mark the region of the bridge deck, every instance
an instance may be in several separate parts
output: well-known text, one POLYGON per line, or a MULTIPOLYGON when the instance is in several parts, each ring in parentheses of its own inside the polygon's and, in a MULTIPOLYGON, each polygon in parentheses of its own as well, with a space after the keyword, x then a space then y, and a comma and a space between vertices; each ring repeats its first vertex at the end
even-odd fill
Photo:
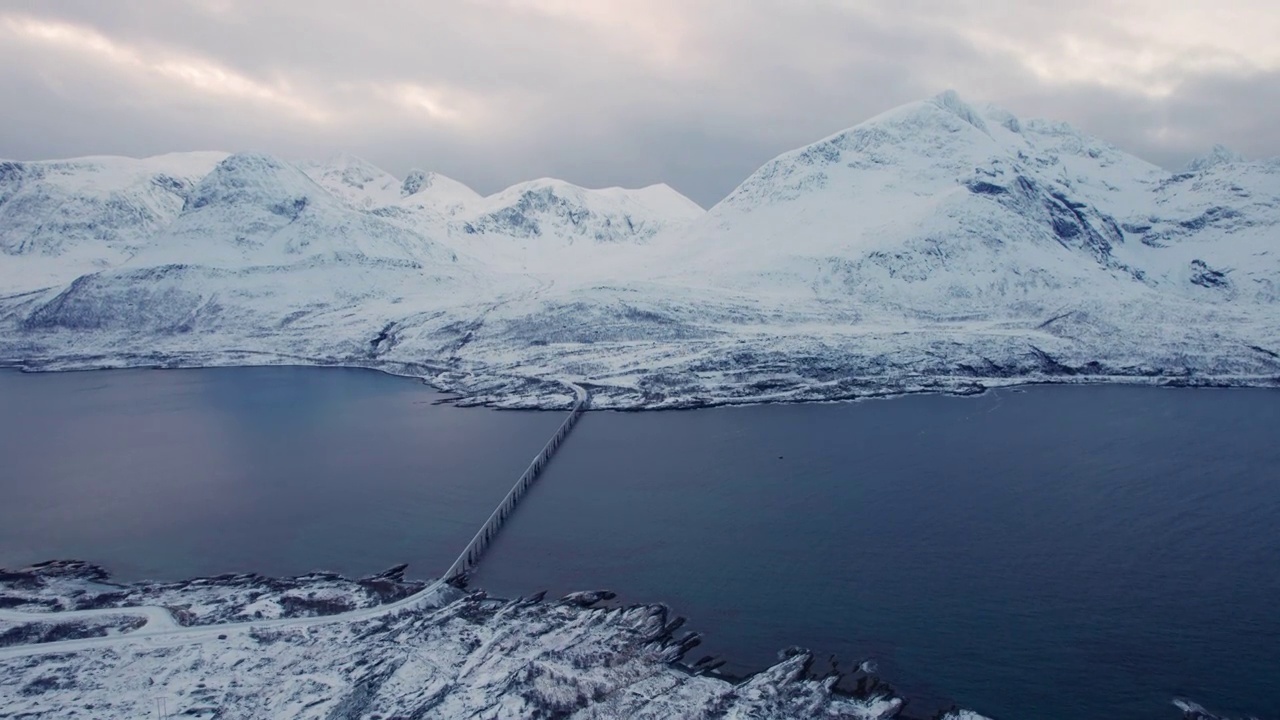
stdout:
POLYGON ((488 546, 514 511, 519 502, 539 476, 573 428, 589 401, 589 393, 579 385, 569 383, 575 394, 575 403, 569 415, 548 442, 534 458, 504 498, 442 577, 443 581, 450 582, 463 578, 480 560, 488 546))

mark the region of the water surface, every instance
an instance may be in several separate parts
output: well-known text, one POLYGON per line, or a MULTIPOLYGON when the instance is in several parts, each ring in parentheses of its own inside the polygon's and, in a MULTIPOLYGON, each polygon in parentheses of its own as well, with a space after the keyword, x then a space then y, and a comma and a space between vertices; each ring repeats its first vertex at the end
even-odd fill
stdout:
POLYGON ((269 367, 187 370, 133 370, 44 374, 0 373, 0 568, 63 557, 101 562, 118 578, 168 580, 230 572, 294 575, 321 568, 359 576, 408 561, 411 575, 428 578, 446 569, 561 420, 560 413, 507 412, 436 405, 444 397, 420 382, 365 370, 269 367))
MULTIPOLYGON (((782 647, 802 644, 851 665, 868 658, 919 707, 959 703, 999 718, 1134 720, 1177 717, 1169 700, 1182 694, 1225 713, 1280 716, 1280 393, 1123 387, 1039 387, 969 398, 921 396, 860 403, 586 415, 491 549, 473 582, 501 596, 609 588, 629 602, 667 602, 705 636, 704 652, 724 655, 741 672, 764 668, 782 647)), ((365 371, 294 368, 0 375, 0 567, 60 557, 93 560, 126 578, 173 579, 231 571, 294 574, 320 568, 361 575, 406 561, 423 577, 445 568, 562 419, 562 413, 515 413, 434 405, 440 396, 419 383, 365 371)))
POLYGON ((1119 720, 1178 717, 1169 700, 1183 694, 1222 711, 1280 716, 1280 393, 1260 390, 1192 390, 1109 386, 1038 387, 971 398, 922 396, 849 404, 763 406, 663 413, 591 413, 581 424, 483 562, 475 583, 501 595, 608 587, 630 601, 665 601, 706 635, 702 652, 723 654, 738 671, 771 663, 778 649, 794 643, 837 655, 848 666, 868 657, 909 696, 938 703, 953 701, 1004 718, 1119 720))

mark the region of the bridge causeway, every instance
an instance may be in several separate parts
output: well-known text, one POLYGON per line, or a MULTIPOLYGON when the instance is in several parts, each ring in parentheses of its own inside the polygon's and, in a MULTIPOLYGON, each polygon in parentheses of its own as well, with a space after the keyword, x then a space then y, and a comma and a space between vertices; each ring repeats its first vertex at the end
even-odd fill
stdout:
POLYGON ((441 578, 445 582, 451 583, 462 580, 478 563, 490 544, 513 513, 517 505, 540 475, 569 434, 589 402, 590 396, 586 389, 574 383, 566 383, 574 391, 575 401, 569 414, 552 437, 535 457, 497 507, 441 578))

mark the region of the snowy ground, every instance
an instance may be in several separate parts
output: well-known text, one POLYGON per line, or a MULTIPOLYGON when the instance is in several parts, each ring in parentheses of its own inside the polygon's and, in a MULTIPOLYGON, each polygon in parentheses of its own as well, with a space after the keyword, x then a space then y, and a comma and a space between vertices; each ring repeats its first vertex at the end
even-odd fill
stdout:
MULTIPOLYGON (((698 640, 661 606, 596 607, 608 594, 582 593, 557 601, 502 601, 456 591, 432 604, 380 613, 376 604, 360 616, 312 614, 316 607, 297 608, 288 597, 326 597, 328 613, 369 600, 368 582, 314 575, 287 580, 232 576, 161 585, 115 585, 99 569, 76 562, 5 572, 0 578, 0 603, 36 610, 29 622, 0 621, 14 642, 0 649, 0 717, 47 718, 151 717, 160 707, 167 716, 237 718, 546 717, 778 717, 880 718, 897 716, 904 703, 871 677, 860 677, 856 696, 833 691, 838 678, 808 676, 809 656, 792 652, 766 671, 740 682, 714 676, 712 662, 687 666, 680 662, 698 640), (148 634, 131 623, 59 615, 55 608, 93 606, 98 613, 122 612, 141 601, 162 603, 192 625, 148 634), (301 611, 288 624, 241 622, 256 607, 301 611)), ((396 577, 380 576, 391 587, 406 589, 396 577)))
MULTIPOLYGON (((0 718, 312 718, 325 720, 457 717, 500 718, 920 718, 906 701, 861 666, 850 675, 813 675, 810 656, 799 648, 780 652, 777 664, 744 680, 717 675, 714 658, 689 661, 699 640, 661 605, 610 606, 611 593, 579 593, 557 600, 499 600, 450 588, 418 604, 423 586, 403 581, 400 568, 358 582, 320 573, 284 580, 237 574, 175 583, 114 583, 102 569, 77 561, 0 572, 0 660, 0 718), (158 624, 154 612, 170 614, 158 624)), ((1189 700, 1177 699, 1169 709, 1189 720, 1221 720, 1189 700)), ((985 720, 973 711, 953 709, 928 720, 985 720)))

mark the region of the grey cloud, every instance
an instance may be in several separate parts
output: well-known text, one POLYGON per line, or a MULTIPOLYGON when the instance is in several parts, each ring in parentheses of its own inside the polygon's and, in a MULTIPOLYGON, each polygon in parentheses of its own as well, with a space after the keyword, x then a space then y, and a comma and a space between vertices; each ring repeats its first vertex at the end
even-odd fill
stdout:
POLYGON ((1280 129, 1267 122, 1280 106, 1276 69, 1198 61, 1202 46, 1187 44, 1186 60, 1158 70, 1174 90, 1163 96, 1089 79, 1045 80, 1018 53, 1036 52, 1038 37, 1049 47, 1066 31, 1106 44, 1157 42, 1107 19, 1105 3, 1083 0, 1065 17, 1054 3, 926 2, 693 2, 605 3, 568 0, 392 1, 361 5, 333 0, 262 3, 210 0, 167 2, 69 0, 61 3, 13 3, 0 12, 88 28, 147 57, 196 59, 326 114, 324 121, 295 116, 286 102, 185 88, 174 79, 88 59, 83 51, 31 41, 0 43, 0 92, 9 99, 0 133, 0 156, 28 158, 98 153, 146 154, 189 149, 259 149, 291 157, 318 157, 349 150, 401 175, 413 166, 438 170, 488 192, 529 177, 556 176, 585 185, 636 185, 665 181, 709 206, 768 158, 898 105, 953 86, 972 101, 994 101, 1021 115, 1063 119, 1152 161, 1176 167, 1220 140, 1251 156, 1275 155, 1280 147, 1280 129), (416 111, 403 96, 410 85, 428 94, 416 111))

